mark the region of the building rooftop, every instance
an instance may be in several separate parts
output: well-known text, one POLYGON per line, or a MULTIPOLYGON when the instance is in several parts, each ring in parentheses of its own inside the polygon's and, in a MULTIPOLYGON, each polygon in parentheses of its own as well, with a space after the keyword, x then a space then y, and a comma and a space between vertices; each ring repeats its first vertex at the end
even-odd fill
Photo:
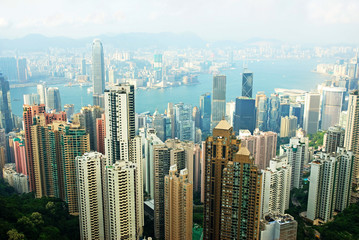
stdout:
POLYGON ((215 129, 228 130, 229 130, 233 127, 225 120, 221 120, 217 125, 215 128, 215 129))
POLYGON ((242 155, 250 156, 248 155, 250 155, 250 151, 245 147, 241 147, 237 153, 237 154, 242 155))

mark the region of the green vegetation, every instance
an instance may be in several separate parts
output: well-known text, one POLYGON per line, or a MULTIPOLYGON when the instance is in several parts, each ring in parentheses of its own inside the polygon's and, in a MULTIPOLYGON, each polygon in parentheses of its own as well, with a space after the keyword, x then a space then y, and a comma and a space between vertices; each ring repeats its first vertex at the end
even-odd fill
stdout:
POLYGON ((309 183, 307 182, 303 182, 303 188, 299 189, 293 189, 291 192, 290 206, 288 210, 285 212, 287 213, 294 217, 295 219, 298 223, 297 235, 297 239, 306 240, 316 239, 315 238, 315 233, 313 228, 308 224, 304 221, 302 217, 300 217, 300 213, 301 213, 307 210, 308 193, 309 187, 309 183))
POLYGON ((155 239, 154 236, 154 220, 151 220, 149 216, 148 217, 146 213, 144 216, 144 220, 143 235, 145 237, 153 237, 151 238, 155 239))
POLYGON ((194 205, 193 208, 193 223, 199 225, 201 227, 203 227, 203 205, 194 205))
POLYGON ((309 136, 309 147, 313 147, 314 149, 318 149, 318 147, 323 146, 323 141, 325 132, 324 131, 320 131, 314 134, 311 134, 307 135, 309 136))
POLYGON ((202 235, 203 231, 203 228, 199 227, 198 225, 194 224, 192 235, 192 240, 201 240, 202 235))
POLYGON ((316 227, 320 233, 322 240, 355 240, 359 239, 359 203, 351 205, 341 213, 335 216, 334 220, 325 224, 321 226, 316 227))
POLYGON ((286 212, 294 217, 298 223, 297 239, 309 240, 316 239, 315 235, 320 234, 320 239, 325 240, 355 240, 359 239, 359 203, 353 204, 351 205, 341 213, 335 216, 334 220, 325 224, 321 226, 315 226, 305 221, 299 214, 307 210, 307 206, 309 185, 308 182, 304 182, 303 189, 293 189, 291 192, 290 208, 286 212))
POLYGON ((200 200, 201 198, 201 193, 199 192, 194 192, 193 199, 194 204, 193 207, 193 222, 195 226, 197 224, 198 227, 203 227, 203 205, 200 200))
POLYGON ((39 199, 35 198, 33 193, 19 195, 15 193, 14 189, 2 180, 1 179, 0 184, 0 239, 10 239, 14 240, 31 239, 49 239, 58 240, 79 239, 80 235, 78 217, 69 215, 66 203, 57 198, 50 198, 44 197, 39 199))

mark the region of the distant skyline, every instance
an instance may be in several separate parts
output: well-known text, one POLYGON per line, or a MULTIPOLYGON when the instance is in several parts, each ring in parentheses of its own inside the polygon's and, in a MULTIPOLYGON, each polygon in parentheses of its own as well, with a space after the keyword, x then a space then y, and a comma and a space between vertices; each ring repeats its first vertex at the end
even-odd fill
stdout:
POLYGON ((163 32, 172 32, 176 33, 193 32, 207 41, 219 41, 223 40, 244 41, 254 37, 278 39, 285 42, 296 43, 333 44, 340 43, 359 44, 359 34, 357 30, 359 26, 359 1, 355 0, 254 0, 243 0, 239 1, 231 0, 184 0, 180 1, 168 0, 142 0, 122 1, 108 0, 105 4, 99 1, 61 0, 56 2, 43 0, 22 1, 18 0, 2 0, 0 19, 0 38, 18 38, 33 33, 39 33, 48 36, 63 36, 75 38, 79 38, 104 34, 114 34, 134 32, 146 32, 150 33, 163 32))

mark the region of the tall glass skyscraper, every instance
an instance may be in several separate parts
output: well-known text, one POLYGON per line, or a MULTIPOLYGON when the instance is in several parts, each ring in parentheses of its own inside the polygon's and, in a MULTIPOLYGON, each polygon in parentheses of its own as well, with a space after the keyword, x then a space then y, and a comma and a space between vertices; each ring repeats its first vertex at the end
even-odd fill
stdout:
POLYGON ((102 44, 100 40, 97 39, 93 41, 92 48, 92 68, 93 88, 93 94, 96 95, 101 95, 104 93, 105 87, 105 78, 104 61, 103 48, 102 44))
POLYGON ((205 93, 200 96, 200 106, 201 124, 201 129, 203 133, 203 134, 208 135, 206 134, 210 133, 211 114, 211 94, 209 93, 205 93))
POLYGON ((6 134, 7 133, 13 129, 13 125, 11 109, 11 105, 10 90, 9 83, 2 74, 1 72, 0 74, 0 128, 6 129, 5 130, 6 134))
POLYGON ((303 118, 303 128, 307 133, 308 134, 312 134, 317 132, 318 130, 319 115, 320 109, 320 94, 318 93, 306 93, 305 98, 305 102, 303 118))
POLYGON ((327 130, 330 127, 335 125, 339 123, 339 117, 342 110, 342 106, 343 106, 346 89, 345 88, 329 87, 324 87, 323 90, 321 100, 321 122, 320 120, 321 126, 319 127, 323 130, 327 130))
POLYGON ((246 97, 240 97, 236 98, 234 117, 234 130, 237 135, 240 129, 247 129, 252 133, 253 133, 256 126, 255 102, 255 99, 253 99, 246 97))
POLYGON ((46 105, 47 109, 55 110, 58 112, 62 111, 61 99, 59 89, 56 87, 49 87, 46 93, 46 105))
POLYGON ((245 67, 242 77, 242 96, 245 97, 252 98, 253 82, 253 72, 251 72, 247 69, 245 67))
POLYGON ((188 104, 179 103, 174 106, 174 110, 176 123, 176 137, 182 141, 188 140, 186 141, 194 141, 195 135, 195 122, 193 121, 192 114, 192 105, 188 104))
POLYGON ((260 131, 265 131, 267 130, 268 114, 268 100, 264 92, 258 92, 256 96, 256 127, 259 128, 260 131))
POLYGON ((212 128, 213 128, 225 117, 226 111, 226 76, 222 75, 218 75, 220 76, 214 76, 213 79, 213 94, 212 115, 212 128))
POLYGON ((268 130, 270 131, 277 132, 278 134, 280 127, 280 103, 279 96, 276 94, 271 94, 269 101, 268 118, 268 130))

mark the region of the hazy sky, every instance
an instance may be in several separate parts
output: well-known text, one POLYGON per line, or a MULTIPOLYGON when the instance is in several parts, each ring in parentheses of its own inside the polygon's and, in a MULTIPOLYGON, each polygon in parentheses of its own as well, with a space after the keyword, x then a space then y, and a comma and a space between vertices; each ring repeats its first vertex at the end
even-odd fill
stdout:
POLYGON ((0 16, 0 37, 13 38, 20 37, 30 33, 39 33, 49 36, 60 36, 79 37, 130 32, 172 32, 176 33, 190 31, 209 41, 222 40, 231 40, 242 41, 253 37, 274 38, 296 43, 359 43, 359 0, 109 0, 103 1, 81 0, 0 0, 1 11, 0 16))

